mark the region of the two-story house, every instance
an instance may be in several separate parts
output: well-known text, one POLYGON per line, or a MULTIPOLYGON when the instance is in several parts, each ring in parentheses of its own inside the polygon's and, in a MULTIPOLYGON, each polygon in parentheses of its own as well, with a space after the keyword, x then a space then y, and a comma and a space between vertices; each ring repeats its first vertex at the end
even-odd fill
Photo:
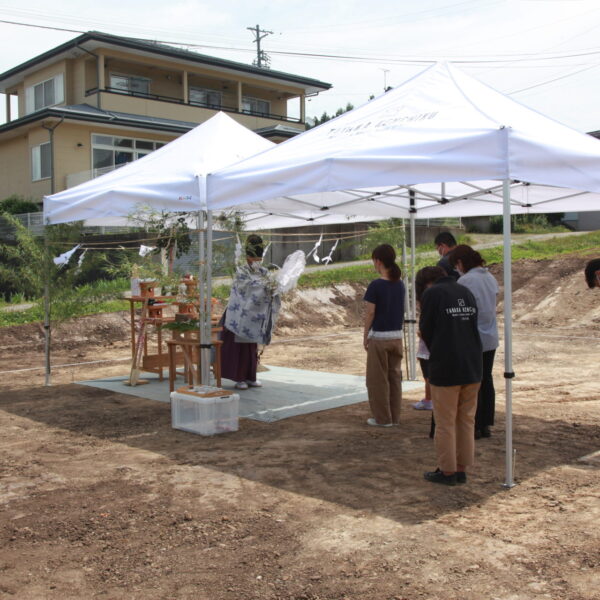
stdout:
POLYGON ((6 123, 0 126, 0 199, 15 194, 34 199, 75 185, 149 153, 211 117, 219 110, 225 111, 245 126, 277 143, 305 130, 305 98, 331 88, 330 84, 304 77, 204 55, 167 45, 95 32, 88 32, 0 75, 0 92, 6 94, 6 123), (288 117, 289 100, 298 101, 297 117, 288 117), (18 115, 11 114, 11 98, 18 97, 18 115))

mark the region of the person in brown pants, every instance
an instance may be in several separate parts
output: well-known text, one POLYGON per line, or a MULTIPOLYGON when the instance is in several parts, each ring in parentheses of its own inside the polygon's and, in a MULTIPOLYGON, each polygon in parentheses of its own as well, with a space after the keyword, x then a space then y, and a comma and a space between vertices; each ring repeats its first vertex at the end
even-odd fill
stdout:
POLYGON ((474 419, 477 406, 477 395, 482 377, 482 347, 477 324, 477 306, 473 294, 465 287, 459 284, 451 277, 445 276, 438 279, 422 294, 419 325, 422 338, 430 351, 429 374, 436 427, 434 438, 438 465, 437 470, 424 473, 426 481, 448 485, 466 482, 466 469, 474 464, 474 419))
POLYGON ((402 393, 401 388, 401 368, 405 290, 401 277, 400 269, 395 261, 396 257, 394 249, 389 244, 382 244, 374 249, 372 255, 373 264, 380 277, 370 283, 364 295, 365 307, 365 316, 363 345, 367 353, 366 382, 372 417, 367 420, 367 424, 372 426, 389 427, 399 424, 402 393))

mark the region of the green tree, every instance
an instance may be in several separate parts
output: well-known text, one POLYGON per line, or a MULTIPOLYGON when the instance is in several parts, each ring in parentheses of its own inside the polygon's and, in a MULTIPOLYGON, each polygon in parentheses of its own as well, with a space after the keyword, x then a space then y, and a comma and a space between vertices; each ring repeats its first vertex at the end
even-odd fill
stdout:
POLYGON ((339 107, 334 115, 329 115, 325 110, 320 117, 314 117, 314 124, 310 127, 306 127, 308 128, 315 127, 328 121, 343 114, 348 111, 353 110, 354 106, 349 102, 348 102, 345 108, 339 107))
POLYGON ((190 250, 192 241, 187 220, 194 217, 194 213, 177 213, 165 211, 158 212, 148 206, 142 206, 129 218, 150 233, 155 233, 157 238, 154 243, 156 247, 155 254, 165 251, 168 264, 168 274, 172 274, 175 257, 179 257, 190 250))

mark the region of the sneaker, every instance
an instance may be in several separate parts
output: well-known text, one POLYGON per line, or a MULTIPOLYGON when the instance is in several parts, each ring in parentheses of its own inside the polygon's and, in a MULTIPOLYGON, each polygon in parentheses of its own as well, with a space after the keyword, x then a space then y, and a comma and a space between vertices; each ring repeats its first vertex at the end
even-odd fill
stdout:
POLYGON ((263 383, 259 380, 251 381, 250 380, 246 380, 246 382, 247 386, 252 387, 262 387, 263 383))
POLYGON ((245 381, 241 381, 236 383, 235 386, 236 389, 244 390, 248 389, 249 386, 248 385, 245 381))
POLYGON ((416 403, 413 404, 413 408, 417 410, 432 410, 432 401, 424 398, 416 403))
POLYGON ((371 426, 384 427, 393 427, 393 425, 392 423, 384 424, 378 424, 374 418, 370 418, 366 420, 367 424, 371 426))
POLYGON ((467 477, 466 472, 462 471, 457 471, 456 474, 456 480, 458 484, 466 484, 467 482, 467 477))
POLYGON ((450 486, 455 486, 457 483, 457 477, 456 473, 449 475, 445 475, 439 468, 434 471, 424 473, 424 478, 428 481, 434 483, 438 483, 450 486))

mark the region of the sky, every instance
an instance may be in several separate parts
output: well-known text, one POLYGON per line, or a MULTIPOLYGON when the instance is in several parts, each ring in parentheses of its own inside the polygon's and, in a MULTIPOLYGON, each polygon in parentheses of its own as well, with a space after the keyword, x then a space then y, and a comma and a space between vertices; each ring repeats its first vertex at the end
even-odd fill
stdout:
MULTIPOLYGON (((257 26, 271 32, 260 42, 270 58, 271 68, 331 83, 334 87, 307 102, 307 116, 320 116, 324 111, 330 114, 350 103, 357 107, 383 92, 384 86, 396 86, 439 60, 447 60, 514 99, 580 131, 600 131, 600 13, 600 0, 401 0, 232 0, 102 0, 62 0, 55 10, 44 0, 0 0, 0 73, 77 36, 79 31, 97 30, 108 33, 181 44, 198 52, 250 64, 256 56, 253 34, 247 28, 257 26), (10 23, 6 21, 44 26, 40 29, 10 23), (55 31, 53 27, 74 31, 55 31)), ((0 122, 4 121, 4 98, 0 102, 0 122)))

